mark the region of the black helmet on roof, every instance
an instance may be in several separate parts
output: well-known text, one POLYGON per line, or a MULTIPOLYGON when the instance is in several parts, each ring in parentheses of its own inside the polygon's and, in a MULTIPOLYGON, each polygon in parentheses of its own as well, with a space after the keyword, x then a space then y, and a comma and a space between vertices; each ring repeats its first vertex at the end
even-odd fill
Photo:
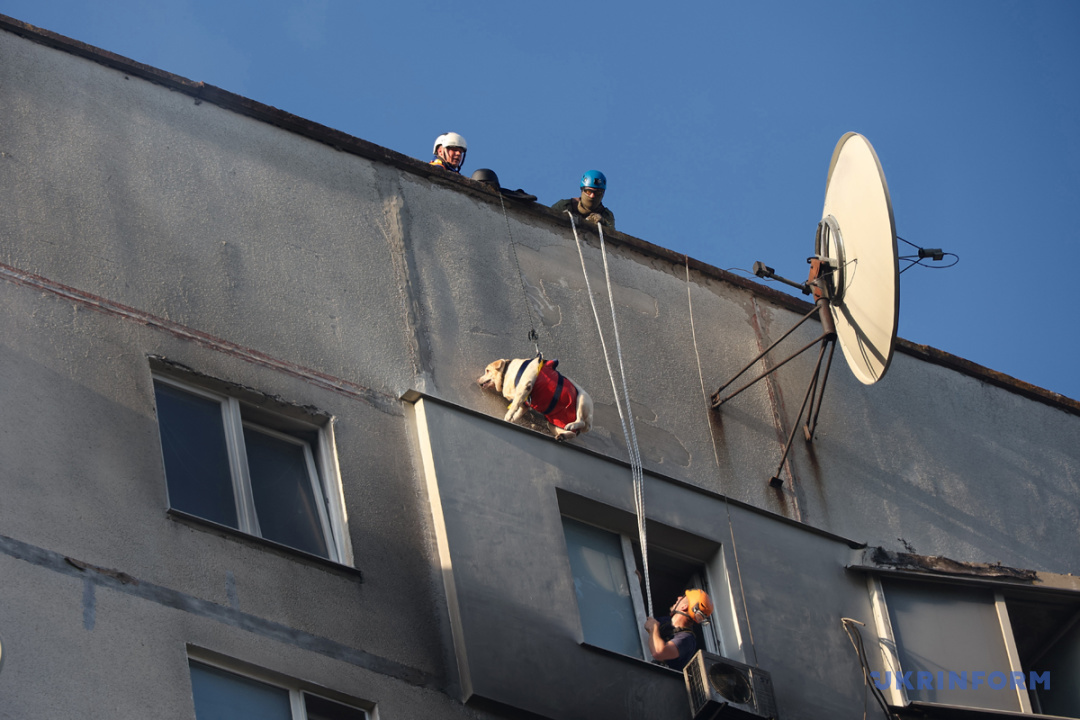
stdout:
POLYGON ((487 184, 497 189, 500 188, 499 178, 493 170, 485 168, 481 168, 473 172, 471 176, 473 180, 487 184))

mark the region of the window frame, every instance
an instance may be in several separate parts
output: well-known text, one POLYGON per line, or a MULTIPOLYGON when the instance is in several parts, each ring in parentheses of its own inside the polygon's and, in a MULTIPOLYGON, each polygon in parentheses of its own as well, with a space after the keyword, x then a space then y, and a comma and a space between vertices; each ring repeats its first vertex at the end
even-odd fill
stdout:
MULTIPOLYGON (((705 590, 713 601, 714 611, 710 623, 700 627, 706 651, 742 662, 744 658, 742 639, 722 546, 718 547, 710 560, 703 560, 650 542, 650 564, 654 563, 656 551, 698 566, 699 570, 691 575, 686 587, 697 587, 705 590)), ((565 520, 569 519, 617 537, 619 541, 631 599, 637 622, 637 631, 642 657, 638 658, 583 640, 582 644, 653 665, 649 635, 643 630, 647 614, 642 582, 636 577, 637 563, 633 537, 624 532, 607 527, 574 514, 562 512, 560 516, 565 541, 565 520)), ((576 590, 573 592, 583 639, 586 634, 576 590)), ((668 608, 656 605, 654 600, 654 613, 658 616, 665 616, 668 608)), ((567 545, 567 559, 570 576, 574 580, 573 566, 569 566, 569 548, 567 545)))
MULTIPOLYGON (((943 596, 948 594, 950 588, 963 588, 983 591, 993 600, 994 612, 1009 667, 1000 669, 1008 672, 1011 679, 1016 672, 1028 679, 1030 670, 1021 661, 1008 605, 1011 597, 1014 602, 1029 595, 1034 596, 1045 593, 1042 604, 1051 603, 1051 596, 1062 596, 1054 591, 1014 586, 994 581, 967 581, 957 578, 948 579, 929 577, 923 574, 898 572, 881 573, 867 573, 866 581, 883 664, 882 670, 890 673, 890 680, 905 672, 901 662, 899 645, 894 631, 883 581, 885 579, 914 586, 939 589, 943 596)), ((881 688, 890 706, 901 708, 911 705, 934 707, 940 704, 911 697, 902 683, 890 681, 887 688, 881 688)), ((1019 710, 987 710, 1013 716, 1050 717, 1037 711, 1032 703, 1031 692, 1038 696, 1038 687, 1027 688, 1015 687, 1019 710)), ((973 711, 986 709, 982 706, 963 705, 973 711)), ((1055 641, 1071 629, 1070 625, 1061 631, 1055 641)), ((1066 591, 1065 596, 1074 596, 1080 602, 1080 595, 1066 591)))
MULTIPOLYGON (((333 429, 333 417, 327 417, 321 425, 291 413, 260 408, 253 413, 255 406, 228 392, 228 384, 218 381, 223 390, 212 389, 173 375, 153 370, 151 374, 155 392, 155 412, 161 444, 161 418, 156 409, 156 386, 160 383, 202 399, 219 403, 237 519, 237 528, 227 528, 294 552, 347 566, 353 564, 353 554, 347 526, 347 515, 333 429), (256 510, 244 436, 245 428, 302 447, 310 487, 313 494, 321 533, 328 552, 326 557, 266 537, 261 530, 256 510), (251 415, 280 418, 284 423, 314 434, 313 443, 259 422, 251 415), (245 415, 244 407, 252 408, 245 415)), ((173 506, 167 470, 164 466, 164 448, 162 444, 161 448, 168 506, 171 511, 222 527, 219 523, 173 506)))
POLYGON ((195 697, 194 684, 191 679, 191 669, 193 664, 201 665, 214 670, 283 690, 288 692, 291 720, 309 720, 305 697, 309 696, 334 703, 362 713, 366 720, 379 720, 375 704, 351 699, 344 700, 339 697, 333 697, 328 692, 315 692, 309 689, 307 684, 281 674, 239 662, 231 662, 214 654, 213 659, 190 653, 187 658, 188 672, 192 701, 194 710, 195 697))

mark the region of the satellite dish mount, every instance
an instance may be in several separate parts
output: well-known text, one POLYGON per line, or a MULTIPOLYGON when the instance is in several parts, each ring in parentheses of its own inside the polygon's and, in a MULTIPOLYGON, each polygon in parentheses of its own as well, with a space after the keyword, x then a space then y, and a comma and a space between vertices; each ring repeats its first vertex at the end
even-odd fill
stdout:
POLYGON ((807 417, 803 429, 807 442, 813 439, 837 340, 854 375, 864 384, 874 384, 884 376, 892 357, 896 337, 899 305, 898 255, 891 201, 880 162, 868 140, 857 133, 846 133, 835 148, 829 170, 823 214, 815 235, 815 254, 806 261, 811 265, 807 281, 801 284, 783 277, 761 262, 754 263, 754 275, 782 282, 814 297, 815 305, 801 320, 717 390, 710 400, 715 409, 819 343, 819 353, 800 410, 783 450, 777 469, 769 483, 776 488, 784 483, 779 476, 802 418, 807 417), (724 390, 816 314, 823 329, 819 337, 730 394, 723 395, 724 390))

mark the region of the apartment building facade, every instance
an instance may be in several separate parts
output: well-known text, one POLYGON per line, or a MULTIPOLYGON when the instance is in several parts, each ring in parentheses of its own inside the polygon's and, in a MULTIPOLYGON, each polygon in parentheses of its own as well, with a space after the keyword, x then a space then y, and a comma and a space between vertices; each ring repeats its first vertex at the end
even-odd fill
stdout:
MULTIPOLYGON (((795 323, 809 305, 621 232, 604 237, 641 463, 646 545, 642 546, 630 457, 585 280, 606 309, 600 239, 593 230, 574 232, 566 218, 381 147, 240 97, 5 18, 0 23, 0 578, 0 717, 210 717, 222 707, 242 707, 255 718, 689 718, 694 716, 683 674, 650 662, 639 631, 644 607, 661 614, 687 586, 708 588, 717 610, 697 640, 708 652, 769 676, 741 701, 745 713, 793 719, 883 717, 872 691, 905 717, 1080 716, 1080 442, 1080 404, 936 351, 900 340, 887 379, 870 388, 835 366, 814 442, 796 441, 775 485, 770 482, 806 386, 811 359, 799 358, 716 411, 706 396, 795 323), (532 357, 531 328, 542 351, 595 398, 594 429, 576 440, 556 442, 541 422, 505 423, 506 401, 475 382, 495 358, 532 357)), ((614 329, 603 309, 599 323, 610 344, 614 329)))

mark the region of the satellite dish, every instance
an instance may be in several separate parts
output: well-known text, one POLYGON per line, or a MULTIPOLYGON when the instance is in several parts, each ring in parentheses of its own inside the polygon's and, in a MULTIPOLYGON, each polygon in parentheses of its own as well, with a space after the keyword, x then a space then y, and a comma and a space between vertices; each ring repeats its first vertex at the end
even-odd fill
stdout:
POLYGON ((899 273, 895 226, 890 197, 883 170, 874 149, 865 137, 854 132, 843 135, 835 148, 829 168, 822 222, 817 235, 815 251, 818 258, 830 258, 831 271, 823 275, 825 282, 832 284, 830 309, 842 351, 853 374, 863 383, 869 385, 881 380, 890 365, 896 340, 899 308, 899 273))
POLYGON ((896 339, 899 308, 899 274, 895 227, 890 197, 881 164, 868 139, 851 131, 838 140, 828 171, 824 208, 815 236, 815 255, 808 259, 811 269, 805 284, 783 278, 759 261, 754 266, 755 275, 783 282, 815 297, 815 308, 712 395, 712 408, 717 408, 809 348, 820 343, 819 355, 796 422, 788 438, 779 465, 769 483, 776 487, 783 484, 779 477, 800 420, 806 412, 805 440, 812 440, 837 339, 853 375, 863 384, 872 385, 883 377, 891 362, 896 339), (820 337, 727 396, 720 395, 727 387, 815 314, 823 326, 820 337))

